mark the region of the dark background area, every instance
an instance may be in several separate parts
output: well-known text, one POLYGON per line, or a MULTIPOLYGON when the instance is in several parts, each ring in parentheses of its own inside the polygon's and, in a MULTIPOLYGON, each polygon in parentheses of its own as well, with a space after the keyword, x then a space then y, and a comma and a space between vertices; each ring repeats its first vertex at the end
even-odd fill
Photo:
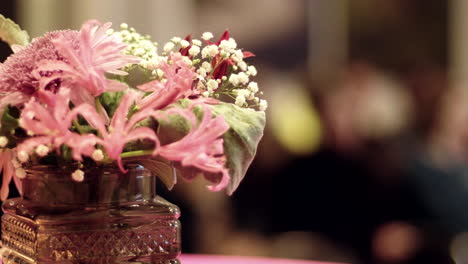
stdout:
MULTIPOLYGON (((289 89, 290 86, 275 87, 275 83, 297 82, 305 92, 320 123, 320 141, 314 149, 306 153, 295 153, 278 139, 274 128, 275 112, 268 112, 269 122, 257 156, 242 184, 232 197, 188 191, 191 186, 183 184, 170 192, 161 187, 158 193, 181 207, 182 213, 184 252, 261 255, 372 264, 415 263, 454 263, 454 245, 468 246, 460 235, 468 230, 468 217, 465 212, 467 163, 467 128, 461 125, 468 122, 468 114, 464 110, 465 100, 450 88, 448 74, 450 65, 449 54, 449 1, 360 0, 348 3, 346 10, 347 39, 345 63, 325 80, 312 75, 308 59, 321 58, 314 42, 323 35, 310 36, 309 19, 311 5, 306 1, 295 1, 303 6, 298 25, 286 33, 274 34, 275 28, 270 29, 272 37, 267 41, 248 42, 248 49, 254 51, 266 96, 274 97, 278 89, 289 89), (405 124, 395 129, 386 123, 405 124), (450 122, 455 116, 460 118, 450 122)), ((5 1, 0 4, 0 13, 16 21, 15 1, 5 1)), ((197 1, 200 9, 210 4, 223 6, 224 1, 197 1)), ((0 43, 0 58, 4 59, 10 52, 8 46, 0 43)), ((323 16, 324 23, 339 23, 331 18, 323 16)), ((274 105, 274 99, 269 108, 281 109, 281 104, 274 105)))

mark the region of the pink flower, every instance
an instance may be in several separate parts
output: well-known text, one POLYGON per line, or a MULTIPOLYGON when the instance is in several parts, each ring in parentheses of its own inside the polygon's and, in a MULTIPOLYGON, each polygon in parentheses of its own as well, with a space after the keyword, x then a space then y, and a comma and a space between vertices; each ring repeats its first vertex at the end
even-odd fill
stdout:
POLYGON ((192 90, 194 75, 195 77, 194 69, 183 60, 183 56, 179 53, 172 53, 168 60, 173 63, 161 62, 161 69, 164 73, 165 78, 165 82, 157 80, 149 82, 139 86, 138 89, 145 92, 151 92, 151 94, 145 97, 138 102, 138 107, 141 109, 151 108, 149 109, 161 109, 173 103, 182 98, 194 95, 196 92, 192 90))
POLYGON ((33 95, 39 87, 39 80, 37 76, 33 76, 32 72, 37 69, 38 63, 43 60, 50 60, 67 62, 67 59, 59 53, 52 42, 52 40, 59 38, 64 39, 69 45, 69 49, 77 50, 79 45, 79 36, 77 31, 67 30, 65 31, 57 31, 48 33, 41 37, 35 39, 31 44, 8 57, 0 69, 0 94, 5 93, 20 92, 26 95, 33 95))
POLYGON ((62 56, 67 59, 67 62, 55 60, 44 60, 39 63, 39 67, 34 72, 34 76, 38 77, 47 73, 51 74, 46 78, 42 78, 40 87, 44 89, 49 86, 52 82, 58 79, 69 81, 69 85, 72 89, 72 100, 76 105, 85 102, 92 103, 93 97, 97 96, 106 91, 119 91, 127 88, 126 84, 113 80, 107 79, 104 74, 109 73, 121 75, 128 74, 118 69, 130 63, 137 63, 141 60, 131 55, 122 54, 127 45, 116 37, 107 35, 106 31, 110 28, 111 23, 107 23, 103 25, 97 21, 92 20, 84 23, 79 33, 79 45, 78 49, 73 48, 69 40, 65 38, 58 37, 52 41, 55 47, 62 56))
POLYGON ((159 146, 159 140, 155 133, 151 128, 145 127, 134 127, 136 124, 146 118, 150 117, 151 109, 141 110, 133 115, 127 122, 127 117, 134 102, 140 98, 141 94, 131 89, 129 92, 125 94, 115 112, 108 128, 106 130, 105 122, 94 109, 94 108, 88 105, 86 108, 82 109, 82 115, 88 122, 92 126, 98 130, 102 139, 99 140, 99 144, 102 144, 110 158, 117 161, 119 166, 122 171, 125 171, 120 155, 128 142, 140 139, 148 139, 152 141, 156 144, 156 150, 159 146))
POLYGON ((0 172, 4 171, 3 172, 3 180, 0 192, 0 197, 2 201, 6 200, 8 196, 9 190, 9 185, 12 179, 14 179, 14 181, 20 193, 22 192, 22 186, 20 181, 15 175, 15 170, 12 162, 15 158, 14 155, 14 151, 10 149, 0 149, 0 172))
MULTIPOLYGON (((197 168, 207 173, 217 175, 217 177, 204 176, 209 180, 217 184, 213 186, 208 186, 211 191, 218 191, 226 187, 229 182, 229 175, 228 170, 225 166, 226 160, 224 155, 222 135, 230 128, 222 116, 213 118, 210 109, 202 104, 204 111, 202 120, 198 126, 192 122, 192 128, 189 133, 180 140, 160 147, 157 153, 166 159, 180 162, 182 166, 197 168)), ((193 114, 191 108, 186 110, 193 114)))
POLYGON ((83 136, 76 134, 69 130, 72 122, 78 114, 82 113, 87 107, 87 105, 81 105, 70 111, 69 107, 70 97, 70 90, 64 87, 56 94, 49 92, 44 94, 47 95, 48 105, 44 106, 38 102, 33 98, 27 103, 22 111, 20 119, 20 126, 26 130, 30 134, 35 136, 27 139, 17 146, 17 152, 24 151, 30 154, 38 145, 51 145, 57 148, 66 143, 73 151, 73 157, 77 160, 81 160, 81 155, 91 155, 98 138, 91 134, 83 136))
POLYGON ((3 113, 3 112, 8 105, 14 106, 18 106, 22 105, 29 100, 30 97, 20 92, 15 92, 8 94, 5 96, 0 95, 1 96, 0 101, 0 118, 2 117, 3 113))

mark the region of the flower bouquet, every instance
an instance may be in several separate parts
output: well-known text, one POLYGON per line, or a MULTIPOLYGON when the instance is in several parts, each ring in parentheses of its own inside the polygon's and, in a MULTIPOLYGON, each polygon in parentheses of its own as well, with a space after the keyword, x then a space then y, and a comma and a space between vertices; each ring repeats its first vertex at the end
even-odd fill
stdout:
MULTIPOLYGON (((213 40, 213 33, 206 32, 198 39, 174 37, 161 48, 147 36, 143 36, 123 23, 118 31, 111 29, 111 23, 101 23, 94 20, 84 23, 79 31, 71 30, 53 31, 29 41, 28 34, 12 21, 0 15, 0 38, 9 44, 14 53, 0 66, 0 169, 3 173, 1 200, 7 199, 12 178, 25 199, 6 201, 4 207, 3 242, 11 249, 10 260, 21 256, 32 263, 40 256, 61 263, 75 259, 90 261, 101 253, 88 256, 69 244, 76 244, 70 233, 58 237, 47 235, 36 222, 24 222, 24 217, 33 219, 42 211, 61 206, 66 201, 70 206, 76 199, 93 208, 82 196, 101 201, 102 197, 122 203, 122 197, 132 197, 132 207, 122 210, 92 211, 104 218, 115 211, 121 216, 137 207, 148 206, 137 202, 157 199, 152 196, 130 195, 130 189, 142 185, 154 185, 154 181, 138 182, 122 178, 137 171, 142 175, 150 174, 158 176, 170 190, 180 177, 189 181, 199 175, 212 183, 207 187, 213 191, 227 190, 230 195, 237 188, 253 158, 263 133, 267 103, 262 98, 257 83, 251 80, 257 73, 256 67, 247 64, 246 59, 255 55, 239 48, 227 29, 218 40, 213 40), (14 224, 26 226, 27 231, 14 241, 14 224), (127 190, 118 192, 95 189, 114 185, 127 190), (33 207, 21 212, 23 218, 12 218, 20 208, 33 207), (39 205, 24 205, 35 201, 46 201, 39 205), (44 239, 50 243, 42 249, 40 244, 44 239), (107 175, 119 175, 110 180, 107 175), (61 184, 55 184, 47 179, 53 179, 61 184), (63 242, 64 236, 72 242, 63 242), (89 182, 97 179, 98 184, 89 182)), ((119 260, 120 255, 130 255, 125 261, 142 256, 157 263, 153 256, 171 251, 152 248, 133 250, 124 245, 111 256, 119 260)), ((65 210, 68 215, 60 224, 82 219, 82 215, 65 210)), ((126 230, 126 234, 134 239, 132 243, 140 243, 135 232, 126 230)), ((167 224, 178 231, 177 221, 167 224)), ((178 211, 169 206, 165 213, 178 211)), ((145 244, 152 240, 146 236, 145 244)), ((175 253, 181 253, 178 246, 175 253)))

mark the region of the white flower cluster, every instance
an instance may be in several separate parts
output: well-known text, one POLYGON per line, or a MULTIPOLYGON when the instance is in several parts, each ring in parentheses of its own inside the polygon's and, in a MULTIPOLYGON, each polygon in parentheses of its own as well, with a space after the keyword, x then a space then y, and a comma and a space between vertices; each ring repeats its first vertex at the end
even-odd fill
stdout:
POLYGON ((142 58, 141 66, 150 70, 156 70, 161 60, 167 60, 167 57, 163 57, 158 55, 158 42, 151 42, 151 38, 149 35, 143 36, 137 32, 133 27, 130 29, 126 23, 122 23, 120 27, 121 31, 114 31, 110 28, 107 33, 114 36, 118 37, 122 39, 124 43, 128 44, 126 49, 126 53, 132 55, 142 58))
POLYGON ((0 148, 5 148, 7 146, 8 142, 8 138, 4 136, 0 136, 0 148))
POLYGON ((249 65, 244 60, 245 54, 242 50, 237 48, 237 42, 232 38, 223 35, 223 40, 216 42, 212 42, 214 35, 210 32, 203 32, 201 39, 195 39, 174 37, 162 46, 162 56, 158 55, 157 43, 151 41, 149 36, 143 36, 137 33, 134 28, 129 28, 127 24, 121 24, 121 30, 115 32, 111 31, 108 33, 122 38, 124 42, 128 44, 127 53, 133 55, 140 57, 144 61, 139 65, 151 71, 152 76, 160 80, 164 80, 164 75, 162 70, 158 68, 161 61, 167 61, 170 54, 174 52, 181 52, 188 65, 192 65, 195 69, 196 75, 196 88, 201 96, 208 97, 218 98, 223 96, 232 98, 235 104, 241 107, 250 107, 265 111, 267 107, 267 102, 257 96, 263 94, 259 89, 258 84, 250 80, 257 75, 257 70, 255 66, 249 65))
POLYGON ((201 37, 207 44, 203 48, 199 40, 192 40, 191 43, 181 43, 181 47, 190 47, 188 54, 191 58, 196 69, 198 83, 197 88, 202 96, 207 97, 219 97, 223 95, 227 95, 235 100, 235 104, 242 107, 257 107, 260 111, 265 111, 267 107, 267 102, 259 97, 260 91, 257 83, 249 79, 257 75, 257 70, 255 66, 249 65, 244 61, 244 52, 237 48, 237 43, 233 38, 229 38, 221 40, 218 45, 210 41, 215 36, 210 32, 204 32, 201 37))

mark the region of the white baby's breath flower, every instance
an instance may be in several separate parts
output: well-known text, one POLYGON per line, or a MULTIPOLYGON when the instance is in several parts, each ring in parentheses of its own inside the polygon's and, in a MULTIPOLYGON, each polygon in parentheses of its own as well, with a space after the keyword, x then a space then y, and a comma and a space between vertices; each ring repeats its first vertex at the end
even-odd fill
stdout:
POLYGON ((182 56, 182 60, 189 66, 193 65, 192 64, 192 60, 189 60, 191 59, 185 56, 182 56))
POLYGON ((204 91, 203 93, 202 91, 202 96, 207 98, 208 97, 210 96, 210 92, 208 91, 204 91))
POLYGON ((201 65, 202 68, 205 69, 206 72, 210 72, 212 69, 212 67, 210 63, 206 61, 204 61, 201 65))
POLYGON ((267 101, 263 99, 261 99, 259 103, 259 110, 261 111, 265 111, 267 109, 268 105, 267 101))
POLYGON ((258 84, 255 82, 250 82, 247 88, 253 93, 255 94, 256 93, 259 91, 258 84))
POLYGON ((211 45, 204 47, 202 50, 202 58, 211 57, 213 57, 217 55, 219 51, 218 47, 215 45, 211 45))
POLYGON ((225 51, 228 51, 232 49, 232 48, 228 40, 222 40, 219 45, 219 49, 220 48, 225 51))
POLYGON ((229 57, 230 53, 224 50, 221 50, 219 53, 222 58, 225 58, 229 57))
POLYGON ((175 47, 175 44, 172 42, 167 42, 164 46, 163 48, 164 52, 168 53, 169 52, 175 47))
POLYGON ((20 179, 24 179, 26 177, 26 173, 24 169, 20 167, 19 167, 15 169, 15 176, 19 178, 20 179))
POLYGON ((104 154, 102 150, 100 149, 96 149, 92 154, 92 156, 93 160, 98 161, 102 161, 104 158, 104 154))
POLYGON ((238 49, 239 50, 235 50, 232 55, 233 60, 236 62, 244 61, 243 60, 243 54, 242 50, 238 49))
POLYGON ((206 77, 207 73, 205 69, 203 68, 199 68, 197 71, 198 75, 204 78, 206 77))
POLYGON ((29 157, 28 153, 26 151, 22 150, 23 151, 19 151, 17 155, 18 160, 23 163, 28 161, 29 157))
POLYGON ((233 50, 234 49, 237 48, 237 44, 234 38, 231 38, 228 40, 230 44, 229 44, 233 50))
POLYGON ((241 61, 237 63, 237 65, 242 71, 246 71, 247 70, 247 66, 246 62, 242 61, 241 61))
POLYGON ((242 106, 246 103, 246 99, 245 96, 241 95, 238 95, 235 100, 235 104, 238 106, 242 106))
POLYGON ((193 45, 200 46, 202 45, 202 42, 201 41, 197 39, 193 39, 192 42, 193 45))
POLYGON ((252 76, 256 76, 257 74, 257 68, 256 70, 255 66, 251 66, 253 65, 249 66, 248 67, 247 73, 252 76))
POLYGON ((209 40, 213 38, 215 36, 210 32, 204 32, 202 35, 202 39, 207 40, 209 40))
POLYGON ((238 89, 236 90, 235 91, 237 96, 241 96, 248 97, 250 94, 252 92, 247 89, 238 89))
POLYGON ((161 78, 164 77, 164 71, 163 71, 160 69, 156 69, 156 75, 161 78))
POLYGON ((82 182, 84 179, 84 172, 82 170, 78 169, 74 171, 71 175, 72 179, 77 182, 82 182))
POLYGON ((136 56, 141 56, 145 55, 146 51, 144 48, 139 47, 135 49, 134 54, 136 56))
POLYGON ((3 136, 0 136, 0 148, 3 148, 7 146, 8 142, 8 141, 7 137, 3 136))
POLYGON ((46 146, 41 144, 41 145, 38 146, 35 151, 37 155, 40 155, 38 156, 42 157, 46 156, 49 152, 50 148, 46 146))
POLYGON ((249 78, 247 74, 243 72, 239 72, 241 73, 238 73, 238 79, 239 83, 244 84, 244 85, 248 83, 249 82, 249 78))
POLYGON ((157 65, 158 65, 163 62, 167 63, 168 61, 168 56, 158 56, 156 60, 157 61, 157 65))
POLYGON ((189 50, 189 55, 193 56, 193 57, 199 54, 200 52, 200 47, 195 45, 192 45, 190 49, 189 50))
POLYGON ((218 87, 218 82, 212 79, 207 82, 207 86, 208 90, 216 90, 218 87))
POLYGON ((231 74, 231 76, 229 78, 229 82, 235 86, 237 86, 239 83, 240 82, 237 74, 231 74))
POLYGON ((184 48, 188 47, 190 44, 187 40, 181 40, 180 43, 181 47, 184 48))
POLYGON ((126 23, 122 23, 120 26, 121 29, 124 30, 128 29, 128 24, 126 23))
POLYGON ((182 39, 179 37, 174 37, 170 40, 175 43, 179 43, 182 39))

